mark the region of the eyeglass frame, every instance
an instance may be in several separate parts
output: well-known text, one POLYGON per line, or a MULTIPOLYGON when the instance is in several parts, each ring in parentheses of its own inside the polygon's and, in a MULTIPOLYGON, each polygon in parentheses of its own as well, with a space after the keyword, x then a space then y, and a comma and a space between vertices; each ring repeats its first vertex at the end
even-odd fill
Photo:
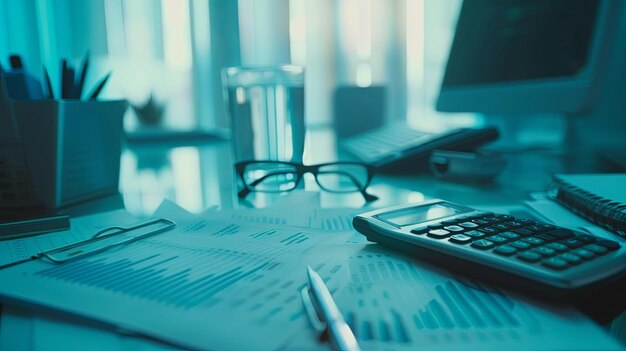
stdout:
MULTIPOLYGON (((321 189, 328 192, 335 193, 360 192, 367 202, 378 200, 378 196, 368 193, 366 190, 376 172, 376 168, 372 166, 363 163, 346 161, 340 162, 332 162, 313 165, 306 165, 292 162, 271 160, 253 160, 238 162, 234 166, 244 188, 238 192, 238 198, 245 198, 249 193, 254 192, 275 193, 292 191, 297 188, 305 174, 309 173, 313 175, 316 182, 321 189), (265 163, 289 165, 295 168, 296 177, 294 187, 290 189, 284 190, 269 191, 259 190, 249 187, 245 180, 244 175, 245 168, 249 165, 256 163, 265 163), (363 185, 358 190, 341 192, 330 190, 323 186, 318 180, 319 168, 332 165, 357 165, 365 168, 367 172, 367 179, 363 185)), ((259 179, 255 180, 255 183, 266 178, 264 177, 282 174, 287 174, 287 172, 279 172, 265 175, 259 179)), ((361 185, 349 174, 344 174, 352 180, 355 185, 361 185)), ((340 172, 327 172, 330 173, 342 173, 340 172)))

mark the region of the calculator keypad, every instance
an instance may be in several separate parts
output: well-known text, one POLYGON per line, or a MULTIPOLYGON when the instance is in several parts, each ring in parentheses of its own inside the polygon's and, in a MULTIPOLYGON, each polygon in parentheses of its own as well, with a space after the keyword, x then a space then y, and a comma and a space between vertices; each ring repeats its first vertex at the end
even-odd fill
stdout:
POLYGON ((509 215, 503 215, 488 213, 480 214, 449 220, 411 230, 413 234, 421 235, 425 234, 433 240, 446 240, 455 245, 463 245, 475 250, 492 253, 499 256, 533 265, 540 265, 548 269, 559 271, 591 261, 621 247, 617 241, 602 239, 586 234, 578 234, 568 229, 526 219, 519 219, 509 215))

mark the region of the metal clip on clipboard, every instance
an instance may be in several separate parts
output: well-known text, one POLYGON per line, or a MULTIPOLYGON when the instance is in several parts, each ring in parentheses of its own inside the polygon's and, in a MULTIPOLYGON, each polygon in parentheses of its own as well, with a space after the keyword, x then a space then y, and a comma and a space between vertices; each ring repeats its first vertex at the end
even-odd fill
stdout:
POLYGON ((113 247, 131 243, 140 239, 161 233, 169 230, 175 226, 175 222, 168 219, 161 218, 129 227, 108 227, 94 234, 91 238, 54 249, 41 252, 34 257, 37 258, 46 258, 55 263, 62 263, 101 252, 113 247))

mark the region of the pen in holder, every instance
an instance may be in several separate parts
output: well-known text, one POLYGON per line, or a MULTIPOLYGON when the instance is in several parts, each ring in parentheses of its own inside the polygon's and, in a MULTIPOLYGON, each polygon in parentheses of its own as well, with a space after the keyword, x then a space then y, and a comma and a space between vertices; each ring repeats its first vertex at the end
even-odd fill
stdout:
MULTIPOLYGON (((12 174, 18 169, 23 173, 2 179, 3 187, 0 191, 0 208, 14 207, 39 207, 56 208, 118 191, 123 118, 128 103, 124 100, 108 101, 51 100, 11 101, 18 138, 18 142, 11 145, 21 145, 23 157, 10 159, 0 154, 0 175, 12 174), (16 196, 16 189, 22 189, 21 193, 16 196)), ((0 151, 5 149, 6 140, 0 140, 0 151)))

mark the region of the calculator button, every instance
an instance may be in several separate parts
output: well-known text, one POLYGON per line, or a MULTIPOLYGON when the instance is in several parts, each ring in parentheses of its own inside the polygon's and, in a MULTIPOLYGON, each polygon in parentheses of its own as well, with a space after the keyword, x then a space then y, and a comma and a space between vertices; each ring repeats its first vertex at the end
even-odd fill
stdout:
POLYGON ((610 240, 600 240, 596 243, 608 249, 609 250, 616 250, 620 248, 620 244, 614 241, 610 240))
POLYGON ((494 251, 493 252, 500 255, 506 256, 510 256, 516 253, 518 250, 514 247, 508 245, 504 245, 494 249, 494 251))
POLYGON ((474 248, 482 250, 486 250, 491 248, 496 245, 494 243, 494 242, 482 239, 472 242, 471 246, 474 248))
POLYGON ((491 227, 494 228, 495 228, 499 230, 505 230, 509 229, 509 227, 508 225, 503 223, 498 223, 500 224, 495 224, 491 227))
POLYGON ((508 228, 518 228, 522 226, 523 226, 523 224, 517 221, 511 221, 504 223, 510 227, 508 228))
POLYGON ((523 228, 519 229, 515 229, 511 231, 522 236, 527 236, 532 234, 534 233, 530 230, 523 228))
POLYGON ((594 259, 595 255, 592 251, 582 248, 581 249, 577 249, 572 252, 577 255, 586 260, 594 259))
POLYGON ((450 237, 449 241, 455 243, 460 244, 464 244, 472 241, 472 237, 462 234, 455 234, 450 237))
POLYGON ((577 248, 581 247, 585 245, 582 241, 572 238, 571 239, 567 239, 560 242, 567 246, 571 248, 577 248))
POLYGON ((594 236, 586 234, 583 234, 576 236, 576 239, 588 244, 595 243, 597 240, 594 236))
POLYGON ((561 270, 565 269, 569 267, 568 262, 562 259, 558 258, 550 258, 543 262, 542 264, 547 267, 556 270, 561 270))
POLYGON ((556 228, 556 226, 548 224, 540 224, 538 226, 540 227, 544 230, 551 230, 556 228))
POLYGON ((547 233, 543 233, 535 235, 535 237, 543 240, 547 242, 556 240, 556 237, 553 236, 547 233))
POLYGON ((472 222, 477 223, 475 224, 482 225, 489 224, 489 222, 482 219, 474 219, 476 220, 472 220, 472 222))
POLYGON ((499 221, 497 217, 493 216, 485 216, 487 217, 483 217, 483 220, 490 222, 493 222, 494 223, 499 221))
POLYGON ((573 265, 579 264, 582 263, 582 259, 578 256, 574 254, 570 253, 565 253, 557 257, 561 259, 562 259, 573 265))
POLYGON ((534 252, 529 251, 525 251, 518 255, 516 257, 521 260, 528 262, 537 262, 541 260, 542 256, 534 252))
POLYGON ((508 239, 516 239, 520 238, 520 235, 517 234, 512 232, 506 231, 508 232, 503 232, 498 234, 508 239))
POLYGON ((518 223, 519 222, 524 226, 530 226, 538 224, 537 222, 533 220, 523 219, 518 219, 518 223))
POLYGON ((459 223, 459 226, 466 228, 474 228, 478 227, 478 225, 472 222, 461 222, 463 223, 459 223))
POLYGON ((520 240, 512 243, 510 245, 515 247, 518 249, 522 250, 530 248, 531 246, 530 244, 524 241, 520 240))
POLYGON ((598 255, 602 255, 608 252, 608 249, 603 246, 602 246, 594 244, 586 247, 586 249, 593 252, 598 255))
POLYGON ((495 234, 499 232, 500 231, 492 227, 485 227, 487 228, 482 228, 478 230, 486 234, 495 234))
POLYGON ((441 224, 446 225, 453 225, 458 223, 459 222, 455 219, 453 220, 447 220, 441 221, 441 224))
POLYGON ((418 227, 420 228, 415 228, 411 230, 411 233, 416 234, 423 234, 429 231, 429 228, 425 227, 418 227))
POLYGON ((569 246, 568 248, 567 246, 557 242, 553 242, 546 245, 546 246, 551 248, 559 252, 565 252, 569 250, 569 246))
POLYGON ((509 240, 506 238, 498 235, 494 235, 486 238, 486 240, 488 240, 498 244, 501 244, 506 242, 509 240))
POLYGON ((548 257, 553 255, 556 254, 556 250, 553 249, 548 247, 542 246, 534 249, 533 251, 543 256, 548 257))
POLYGON ((463 234, 470 236, 474 238, 480 238, 485 236, 485 234, 479 231, 475 230, 469 230, 471 231, 467 231, 463 234))
POLYGON ((521 239, 528 243, 532 245, 540 245, 544 243, 544 240, 534 237, 529 237, 527 238, 521 239))
POLYGON ((558 228, 547 233, 555 237, 559 240, 561 240, 571 238, 575 236, 573 231, 569 229, 562 228, 558 228))
POLYGON ((533 232, 533 233, 537 232, 541 232, 543 231, 539 225, 534 225, 530 226, 527 226, 526 229, 527 229, 533 232))
POLYGON ((450 225, 452 226, 448 226, 444 227, 445 230, 456 233, 463 232, 465 229, 462 227, 455 225, 450 225))
POLYGON ((442 229, 444 227, 443 224, 431 224, 427 226, 428 228, 433 229, 442 229))
POLYGON ((500 214, 502 215, 497 215, 496 217, 501 220, 506 221, 512 220, 516 219, 512 216, 508 215, 504 215, 500 214))
POLYGON ((430 237, 438 239, 446 238, 452 234, 448 231, 443 229, 433 229, 435 230, 430 230, 427 235, 430 237))

